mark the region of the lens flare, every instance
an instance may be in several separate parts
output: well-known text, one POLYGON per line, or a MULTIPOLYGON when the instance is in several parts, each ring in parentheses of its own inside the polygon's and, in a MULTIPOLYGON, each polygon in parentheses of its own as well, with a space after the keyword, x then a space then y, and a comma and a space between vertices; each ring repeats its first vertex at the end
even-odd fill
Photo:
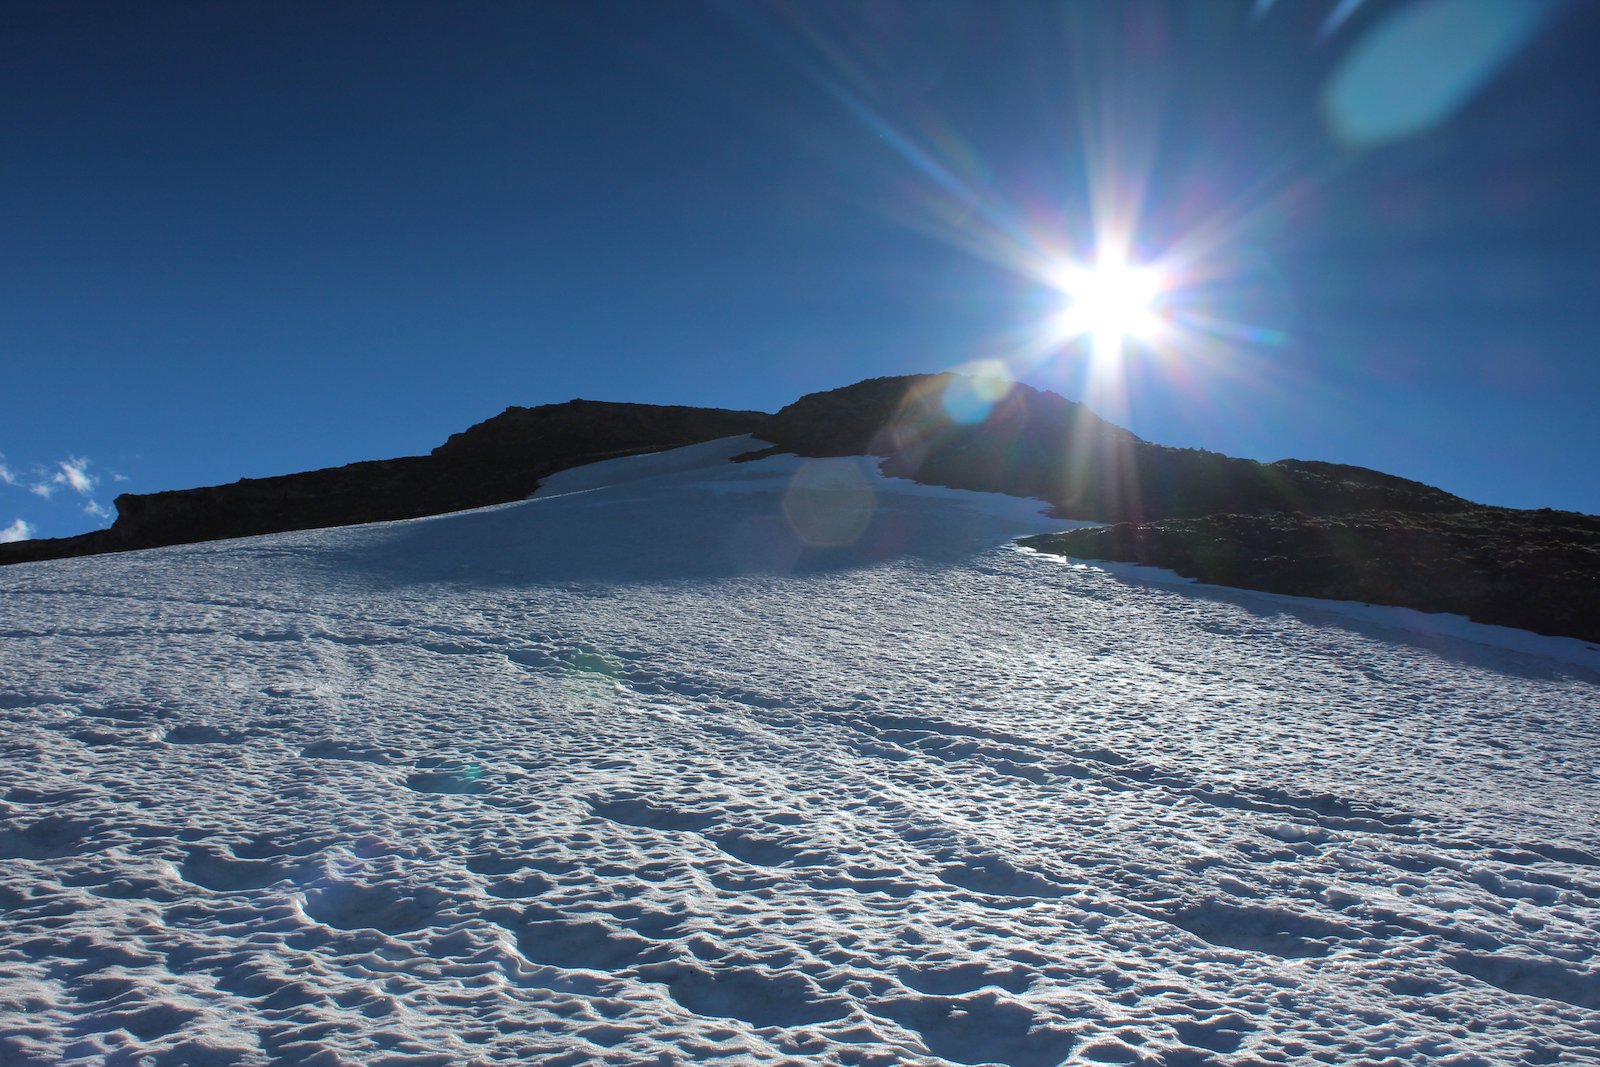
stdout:
POLYGON ((1129 263, 1124 255, 1106 252, 1090 267, 1068 264, 1060 268, 1052 282, 1067 296, 1069 302, 1054 324, 1057 334, 1063 341, 1082 336, 1090 337, 1096 360, 1115 360, 1122 356, 1128 339, 1148 341, 1154 338, 1162 322, 1156 305, 1163 288, 1162 274, 1156 267, 1129 263))
POLYGON ((860 463, 851 459, 838 458, 808 461, 797 471, 782 501, 782 510, 794 532, 806 545, 827 548, 851 545, 860 538, 872 520, 877 502, 877 495, 860 463))
MULTIPOLYGON (((1179 82, 1162 76, 1126 78, 1129 48, 1147 60, 1162 53, 1186 19, 1145 5, 1051 5, 1047 22, 1017 12, 1019 35, 1037 36, 1041 55, 1070 79, 1041 78, 1037 113, 1048 121, 1020 172, 983 153, 983 142, 932 106, 937 94, 902 92, 859 54, 860 42, 802 5, 781 5, 781 17, 740 20, 842 107, 899 164, 893 193, 877 206, 886 218, 1002 270, 1015 312, 980 343, 981 354, 1004 369, 994 380, 1026 380, 1071 394, 1111 421, 1132 421, 1134 403, 1178 390, 1193 395, 1192 417, 1228 418, 1265 394, 1292 390, 1293 361, 1273 358, 1294 343, 1292 289, 1271 261, 1257 267, 1286 221, 1302 216, 1329 167, 1296 139, 1252 145, 1253 123, 1218 114, 1216 131, 1243 165, 1235 172, 1224 158, 1200 165, 1167 148, 1174 117, 1188 114, 1172 100, 1179 82)), ((986 384, 957 387, 911 406, 918 414, 959 424, 982 421, 1004 406, 1004 392, 986 384)), ((839 538, 818 516, 847 528, 846 513, 810 488, 801 489, 787 517, 799 538, 839 538)), ((1509 39, 1512 0, 1407 0, 1419 8, 1458 4, 1483 13, 1487 36, 1509 39)), ((1355 0, 1330 0, 1320 40, 1355 22, 1355 0)), ((1447 90, 1463 78, 1454 59, 1437 64, 1447 90)), ((1274 4, 1258 0, 1244 27, 1262 22, 1274 4)), ((1349 101, 1365 108, 1371 77, 1349 101)), ((1222 27, 1232 15, 1211 13, 1204 24, 1222 27)), ((893 450, 903 456, 916 447, 915 435, 893 450)), ((1429 47, 1453 50, 1447 33, 1429 47)))
POLYGON ((956 423, 966 425, 979 423, 986 419, 995 406, 1009 394, 1015 383, 1009 368, 999 360, 987 359, 955 367, 952 371, 959 376, 949 380, 940 393, 939 402, 944 414, 956 423))

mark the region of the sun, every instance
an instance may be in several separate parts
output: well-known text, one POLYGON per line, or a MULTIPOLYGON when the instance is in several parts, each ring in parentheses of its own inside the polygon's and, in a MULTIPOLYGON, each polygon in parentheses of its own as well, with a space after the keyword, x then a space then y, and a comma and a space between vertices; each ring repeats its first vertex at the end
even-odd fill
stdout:
POLYGON ((1157 306, 1164 287, 1161 272, 1153 266, 1130 263, 1124 256, 1108 253, 1100 256, 1092 266, 1065 263, 1056 272, 1052 281, 1069 301, 1055 322, 1055 330, 1062 341, 1084 336, 1090 337, 1096 358, 1121 358, 1128 340, 1150 341, 1163 323, 1157 306))

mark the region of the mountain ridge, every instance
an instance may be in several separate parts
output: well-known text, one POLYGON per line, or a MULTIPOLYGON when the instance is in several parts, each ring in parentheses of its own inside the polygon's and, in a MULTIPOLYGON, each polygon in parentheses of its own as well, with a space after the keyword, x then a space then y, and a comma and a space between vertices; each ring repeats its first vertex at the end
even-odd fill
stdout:
POLYGON ((0 565, 448 513, 527 498, 549 474, 589 463, 747 434, 770 444, 735 460, 782 453, 811 457, 866 455, 878 458, 882 472, 928 484, 1042 499, 1059 518, 1107 523, 1101 528, 1025 539, 1029 548, 1066 555, 1157 565, 1214 584, 1456 612, 1474 619, 1600 642, 1600 517, 1488 507, 1397 475, 1327 461, 1288 459, 1269 463, 1148 442, 1070 399, 1014 382, 944 373, 875 378, 803 396, 775 413, 587 400, 508 409, 451 436, 429 453, 199 488, 118 496, 113 527, 80 536, 0 545, 0 565))

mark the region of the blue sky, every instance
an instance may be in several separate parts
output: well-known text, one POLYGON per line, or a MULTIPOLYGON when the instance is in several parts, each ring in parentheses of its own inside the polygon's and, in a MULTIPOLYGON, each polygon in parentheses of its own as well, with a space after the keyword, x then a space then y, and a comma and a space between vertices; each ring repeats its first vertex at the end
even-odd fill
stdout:
POLYGON ((1023 380, 1085 400, 1149 440, 1270 459, 1294 456, 1357 463, 1420 479, 1486 503, 1600 511, 1596 293, 1600 283, 1600 154, 1589 117, 1600 94, 1600 6, 1529 0, 1242 0, 1238 3, 628 2, 574 3, 13 3, 0 10, 0 344, 0 536, 72 534, 107 524, 112 497, 422 452, 506 406, 588 398, 774 409, 801 394, 874 376, 998 361, 1023 380), (1052 260, 1091 262, 1111 220, 1135 259, 1170 264, 1161 309, 1185 325, 1105 366, 1078 340, 1050 335, 1065 296, 1050 282, 1052 260))

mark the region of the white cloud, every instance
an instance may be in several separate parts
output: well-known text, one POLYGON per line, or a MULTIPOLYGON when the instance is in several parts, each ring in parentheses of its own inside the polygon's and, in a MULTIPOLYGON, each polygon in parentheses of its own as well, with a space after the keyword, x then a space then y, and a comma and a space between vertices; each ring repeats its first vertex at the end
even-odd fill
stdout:
POLYGON ((26 540, 32 537, 34 531, 32 526, 23 519, 18 518, 11 525, 0 530, 0 543, 11 543, 26 540))
MULTIPOLYGON (((89 500, 84 510, 89 514, 103 517, 109 514, 92 496, 103 478, 90 472, 91 462, 87 457, 70 456, 50 466, 33 465, 23 474, 3 463, 4 456, 0 456, 0 485, 7 485, 26 490, 45 500, 51 500, 58 489, 65 488, 89 500)), ((114 472, 109 474, 116 481, 126 480, 114 472)))
POLYGON ((81 495, 87 496, 92 493, 98 480, 86 472, 90 461, 86 458, 72 457, 58 463, 59 470, 52 479, 53 484, 65 484, 81 495))
POLYGON ((113 516, 113 512, 108 508, 102 505, 96 500, 90 499, 83 507, 84 513, 93 517, 104 519, 108 519, 113 516))

